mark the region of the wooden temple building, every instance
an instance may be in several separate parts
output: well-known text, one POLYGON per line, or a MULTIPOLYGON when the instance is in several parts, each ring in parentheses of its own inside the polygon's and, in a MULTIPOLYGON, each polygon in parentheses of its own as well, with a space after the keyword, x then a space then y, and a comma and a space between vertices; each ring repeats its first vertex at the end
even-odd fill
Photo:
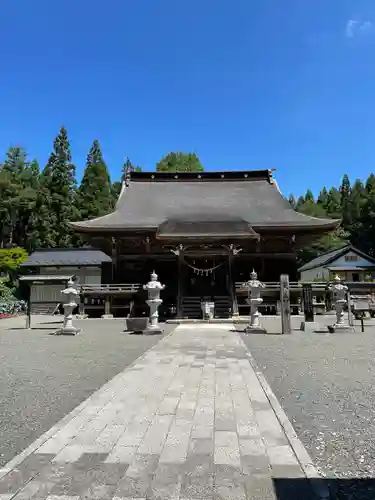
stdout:
POLYGON ((148 281, 151 273, 154 269, 164 285, 162 315, 193 318, 201 316, 201 300, 214 300, 217 317, 228 317, 246 306, 246 295, 240 285, 248 280, 250 273, 254 268, 262 282, 278 282, 282 273, 289 274, 291 282, 297 279, 296 250, 311 240, 337 227, 339 221, 312 217, 296 212, 282 195, 270 170, 195 173, 127 172, 114 212, 91 220, 71 223, 74 230, 85 236, 91 245, 102 250, 112 258, 112 284, 121 284, 132 293, 116 298, 125 306, 132 301, 143 305, 142 285, 148 281))

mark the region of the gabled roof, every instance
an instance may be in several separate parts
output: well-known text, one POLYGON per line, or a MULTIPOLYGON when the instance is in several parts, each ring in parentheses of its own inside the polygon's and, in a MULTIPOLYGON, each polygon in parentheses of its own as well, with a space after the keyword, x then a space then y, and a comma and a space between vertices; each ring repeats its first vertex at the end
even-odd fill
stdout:
POLYGON ((324 267, 332 263, 341 257, 350 252, 352 252, 367 260, 375 265, 375 259, 356 248, 351 245, 347 245, 327 252, 318 256, 302 266, 297 271, 301 272, 317 268, 318 267, 324 267))
POLYGON ((27 260, 23 262, 22 267, 58 266, 91 266, 95 265, 98 266, 105 262, 111 262, 112 260, 103 251, 92 248, 66 249, 68 248, 56 248, 52 249, 43 249, 37 250, 31 254, 27 260))
POLYGON ((270 229, 289 228, 299 230, 327 231, 336 227, 340 221, 312 217, 296 212, 282 195, 269 170, 243 171, 188 173, 136 172, 131 174, 131 180, 123 187, 114 212, 108 215, 91 220, 70 223, 74 229, 81 232, 143 230, 157 230, 159 226, 169 220, 195 220, 208 221, 215 217, 222 220, 241 219, 255 229, 270 229))

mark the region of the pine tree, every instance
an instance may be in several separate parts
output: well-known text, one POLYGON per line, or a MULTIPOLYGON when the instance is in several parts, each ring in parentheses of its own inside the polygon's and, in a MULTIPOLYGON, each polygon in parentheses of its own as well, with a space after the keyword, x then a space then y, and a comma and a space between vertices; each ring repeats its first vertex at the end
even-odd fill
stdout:
POLYGON ((289 198, 288 199, 289 202, 292 208, 295 209, 296 207, 296 200, 293 194, 290 194, 289 198))
POLYGON ((111 212, 113 208, 113 203, 111 185, 109 173, 107 167, 103 158, 99 142, 94 140, 87 157, 86 165, 81 184, 78 190, 78 204, 80 212, 80 217, 85 220, 105 215, 111 212))
POLYGON ((341 200, 342 227, 346 230, 350 230, 352 224, 351 211, 351 186, 349 178, 347 174, 344 174, 340 188, 341 200))
POLYGON ((1 176, 3 181, 1 191, 0 211, 1 213, 1 239, 2 246, 23 246, 27 247, 27 233, 29 220, 35 210, 35 202, 38 190, 39 170, 34 162, 28 162, 26 153, 22 147, 13 147, 8 150, 6 158, 2 168, 1 176))
POLYGON ((72 163, 70 145, 65 127, 61 127, 59 134, 54 141, 53 150, 43 171, 41 177, 41 182, 37 204, 37 212, 33 221, 34 230, 36 231, 35 240, 41 247, 67 247, 72 246, 74 240, 72 231, 68 223, 77 219, 78 212, 74 202, 76 198, 75 166, 72 163))
POLYGON ((325 186, 324 186, 322 190, 320 192, 317 199, 317 203, 325 207, 327 206, 328 198, 328 192, 325 186))
POLYGON ((366 181, 364 193, 364 200, 361 211, 360 222, 360 233, 358 236, 359 244, 363 251, 367 252, 371 255, 375 255, 375 176, 372 172, 366 181))
POLYGON ((340 193, 338 189, 333 187, 328 191, 326 203, 324 207, 327 214, 330 218, 337 219, 341 219, 341 197, 340 193))

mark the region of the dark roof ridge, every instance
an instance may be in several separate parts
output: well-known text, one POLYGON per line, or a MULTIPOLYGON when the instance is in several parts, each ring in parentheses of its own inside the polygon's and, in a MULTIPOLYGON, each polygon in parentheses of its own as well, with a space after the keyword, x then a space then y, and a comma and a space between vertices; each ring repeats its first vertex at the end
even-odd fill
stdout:
POLYGON ((226 182, 232 180, 242 180, 246 181, 259 180, 266 180, 272 183, 272 171, 268 169, 264 169, 260 170, 254 170, 232 171, 231 170, 198 172, 156 172, 152 171, 132 172, 129 177, 130 179, 129 185, 132 182, 149 181, 180 182, 185 180, 192 181, 222 181, 226 182))

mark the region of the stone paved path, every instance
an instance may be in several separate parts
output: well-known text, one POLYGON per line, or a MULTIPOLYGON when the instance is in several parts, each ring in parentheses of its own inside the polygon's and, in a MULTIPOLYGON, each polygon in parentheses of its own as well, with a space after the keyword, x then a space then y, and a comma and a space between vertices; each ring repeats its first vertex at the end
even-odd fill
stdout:
POLYGON ((272 477, 302 478, 304 475, 262 388, 247 358, 247 350, 238 333, 231 331, 229 325, 201 326, 185 326, 180 327, 104 386, 0 472, 0 500, 21 499, 47 500, 112 499, 206 499, 275 500, 272 477))

